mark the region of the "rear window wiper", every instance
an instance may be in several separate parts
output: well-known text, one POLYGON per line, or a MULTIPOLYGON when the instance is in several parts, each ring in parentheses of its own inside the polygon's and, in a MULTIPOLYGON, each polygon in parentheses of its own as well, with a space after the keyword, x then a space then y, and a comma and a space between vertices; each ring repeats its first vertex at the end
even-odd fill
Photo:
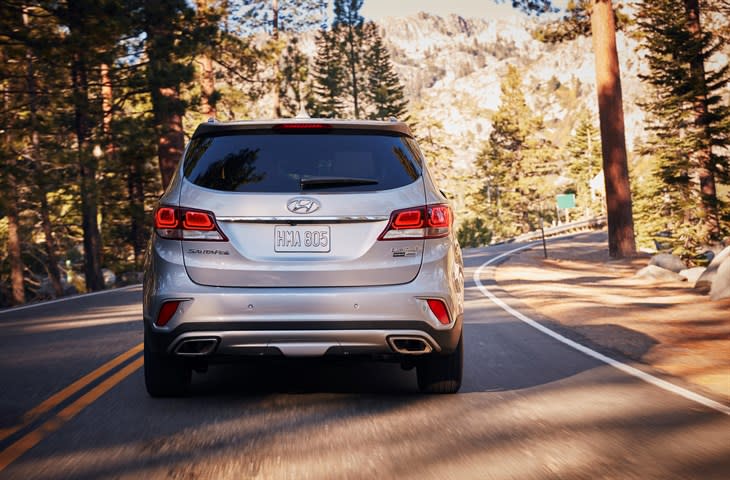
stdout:
POLYGON ((300 185, 302 189, 321 188, 331 188, 347 186, 370 185, 374 185, 379 183, 376 179, 368 178, 346 177, 313 176, 308 176, 300 178, 300 185))

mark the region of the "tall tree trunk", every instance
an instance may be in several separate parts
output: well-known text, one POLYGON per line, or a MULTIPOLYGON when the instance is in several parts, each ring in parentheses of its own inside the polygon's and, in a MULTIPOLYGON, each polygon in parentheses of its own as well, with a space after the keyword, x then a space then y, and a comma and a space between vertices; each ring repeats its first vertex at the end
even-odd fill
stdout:
MULTIPOLYGON (((34 166, 35 185, 40 202, 40 211, 41 223, 45 238, 45 246, 47 261, 46 267, 55 296, 59 297, 63 296, 63 286, 61 282, 61 274, 58 266, 57 247, 51 223, 47 194, 47 189, 41 155, 38 127, 37 104, 37 93, 35 78, 33 54, 29 48, 26 53, 27 67, 27 84, 29 100, 32 154, 34 166)), ((23 16, 24 26, 29 27, 29 16, 24 11, 23 16)))
POLYGON ((101 271, 101 240, 97 218, 98 210, 98 191, 96 177, 97 170, 96 159, 91 155, 87 144, 90 128, 90 113, 89 90, 85 47, 82 41, 86 32, 84 5, 80 2, 68 0, 68 23, 70 34, 74 47, 71 60, 71 75, 74 110, 74 131, 77 142, 77 153, 83 235, 85 284, 89 291, 103 290, 103 277, 101 271))
POLYGON ((85 59, 81 53, 77 52, 74 56, 72 64, 72 88, 74 93, 75 103, 74 127, 77 140, 77 154, 79 165, 79 183, 80 187, 84 253, 84 267, 86 286, 89 291, 103 290, 103 277, 101 271, 101 241, 97 218, 98 210, 98 205, 96 179, 96 159, 89 153, 87 143, 89 128, 89 118, 88 83, 85 59))
MULTIPOLYGON (((24 284, 24 265, 21 252, 21 242, 19 230, 19 213, 17 193, 19 189, 16 172, 17 165, 16 158, 12 153, 7 156, 8 165, 3 165, 3 176, 0 180, 0 185, 8 191, 3 191, 3 199, 2 203, 5 208, 5 213, 8 219, 8 256, 11 273, 11 301, 13 305, 22 304, 26 302, 24 284)), ((4 151, 11 152, 12 135, 8 126, 11 113, 8 112, 11 99, 10 94, 10 82, 6 79, 2 79, 3 103, 4 110, 2 115, 3 125, 7 125, 4 131, 4 140, 8 147, 4 151)), ((0 62, 5 62, 4 53, 0 48, 0 62)))
MULTIPOLYGON (((209 51, 205 51, 201 56, 201 64, 202 68, 201 75, 201 84, 202 92, 201 105, 203 115, 209 118, 216 118, 215 92, 215 72, 213 66, 213 60, 209 51)), ((205 23, 207 23, 207 15, 210 14, 209 7, 209 0, 197 0, 197 6, 199 15, 203 18, 205 23)))
POLYGON ((163 190, 168 187, 183 153, 184 147, 184 134, 180 110, 179 86, 160 87, 153 94, 153 109, 160 133, 158 137, 158 156, 163 190))
POLYGON ((135 268, 138 268, 142 262, 145 239, 145 223, 144 200, 143 167, 142 161, 136 158, 129 163, 127 175, 128 198, 131 221, 131 243, 133 247, 135 268))
MULTIPOLYGON (((130 224, 130 234, 127 241, 133 246, 134 263, 137 268, 141 263, 144 238, 144 197, 141 161, 137 156, 125 163, 127 180, 127 195, 130 224)), ((113 129, 114 113, 113 109, 114 91, 109 65, 101 64, 101 79, 102 107, 103 115, 102 128, 106 144, 106 156, 116 162, 118 151, 113 129)))
MULTIPOLYGON (((14 190, 9 192, 7 200, 8 236, 8 253, 11 270, 11 277, 12 299, 14 305, 25 303, 24 278, 24 266, 21 254, 21 243, 19 233, 19 220, 17 204, 17 198, 14 190)), ((11 185, 15 184, 15 178, 9 178, 11 185)))
MULTIPOLYGON (((709 110, 708 105, 708 93, 704 60, 703 56, 695 55, 691 61, 690 70, 695 94, 693 100, 695 128, 701 140, 701 148, 694 152, 690 153, 699 180, 701 208, 704 212, 703 241, 718 240, 720 235, 720 225, 717 204, 717 195, 715 183, 715 168, 712 161, 712 139, 708 127, 709 110)), ((702 32, 700 21, 700 8, 698 0, 684 0, 687 17, 687 28, 695 42, 701 42, 702 32)))
POLYGON ((614 258, 621 258, 634 255, 636 251, 633 223, 631 195, 629 181, 624 128, 624 121, 620 75, 616 43, 614 15, 611 0, 594 0, 591 17, 593 46, 595 58, 596 77, 606 195, 609 242, 609 255, 614 258))
POLYGON ((50 218, 47 194, 45 187, 41 187, 40 196, 40 212, 42 227, 45 238, 45 247, 48 265, 47 269, 55 296, 60 298, 64 293, 63 286, 61 280, 61 273, 58 264, 58 258, 56 253, 58 249, 55 237, 53 233, 52 224, 50 218))
POLYGON ((357 62, 358 56, 355 47, 355 34, 353 25, 348 25, 348 35, 350 54, 350 70, 354 112, 354 119, 360 119, 358 96, 359 98, 359 88, 357 76, 357 62))
POLYGON ((175 59, 178 54, 179 46, 176 19, 179 13, 179 5, 159 0, 146 0, 144 4, 145 14, 146 48, 149 60, 147 78, 151 93, 152 107, 158 138, 157 145, 160 175, 163 189, 167 189, 182 155, 184 148, 183 116, 185 112, 185 104, 180 98, 180 83, 187 80, 187 74, 175 59))
MULTIPOLYGON (((21 242, 19 228, 18 195, 19 187, 16 172, 17 164, 15 156, 11 154, 7 158, 8 162, 3 169, 3 176, 0 180, 0 185, 8 191, 3 193, 4 205, 8 222, 8 256, 11 272, 11 302, 15 305, 25 303, 24 276, 24 265, 21 253, 21 242)), ((3 78, 1 83, 3 94, 3 105, 4 109, 2 117, 3 125, 7 126, 10 122, 11 114, 8 110, 11 102, 10 90, 11 85, 9 79, 3 78)), ((10 128, 5 127, 4 132, 4 140, 8 147, 4 151, 11 152, 12 138, 10 128)), ((0 48, 0 62, 6 63, 4 51, 0 48)))
MULTIPOLYGON (((281 73, 280 60, 281 52, 278 53, 274 67, 275 82, 274 83, 274 118, 281 118, 281 100, 280 95, 281 73)), ((273 0, 272 5, 272 15, 273 19, 272 24, 272 36, 277 45, 276 44, 277 51, 279 48, 278 42, 279 38, 279 0, 273 0)))
POLYGON ((113 86, 110 71, 110 66, 103 62, 100 67, 102 104, 102 130, 106 144, 105 151, 109 158, 114 159, 117 149, 112 129, 113 115, 113 86))
MULTIPOLYGON (((14 305, 25 303, 24 274, 24 265, 21 253, 21 241, 19 231, 19 223, 18 200, 17 193, 19 189, 15 172, 16 166, 15 156, 9 155, 10 162, 7 169, 6 179, 8 190, 5 196, 6 213, 8 220, 8 254, 11 271, 11 279, 12 301, 14 305)), ((6 132, 6 142, 11 143, 10 134, 6 132)))
POLYGON ((202 107, 203 115, 209 118, 215 118, 217 113, 215 102, 215 74, 213 66, 213 60, 208 53, 202 55, 201 61, 202 65, 201 85, 202 89, 202 107))

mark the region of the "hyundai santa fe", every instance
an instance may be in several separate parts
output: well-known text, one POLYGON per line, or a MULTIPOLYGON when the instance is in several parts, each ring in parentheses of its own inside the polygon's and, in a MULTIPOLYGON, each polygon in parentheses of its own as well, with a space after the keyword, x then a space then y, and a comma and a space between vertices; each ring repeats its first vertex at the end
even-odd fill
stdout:
POLYGON ((307 119, 267 121, 210 122, 199 125, 186 148, 182 161, 154 213, 154 229, 146 256, 144 287, 144 369, 147 392, 153 396, 183 395, 194 371, 204 372, 209 364, 265 357, 308 357, 361 358, 399 362, 406 369, 415 367, 419 390, 431 393, 455 393, 461 386, 463 360, 463 266, 460 248, 454 234, 452 209, 430 176, 418 146, 408 126, 402 122, 307 119))

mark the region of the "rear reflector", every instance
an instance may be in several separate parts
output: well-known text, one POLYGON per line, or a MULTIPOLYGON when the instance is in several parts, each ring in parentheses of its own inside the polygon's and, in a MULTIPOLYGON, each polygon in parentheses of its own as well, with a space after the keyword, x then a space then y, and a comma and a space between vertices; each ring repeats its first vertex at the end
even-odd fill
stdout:
POLYGON ((220 229, 217 224, 213 213, 201 210, 186 208, 166 206, 159 206, 155 212, 155 231, 161 237, 167 239, 211 241, 227 241, 226 237, 220 229))
POLYGON ((450 207, 444 204, 435 204, 394 211, 391 215, 389 223, 384 232, 380 235, 379 240, 394 240, 413 239, 436 238, 444 237, 450 234, 452 219, 450 207))
POLYGON ((178 307, 181 302, 178 300, 164 302, 160 309, 155 325, 161 327, 166 325, 176 312, 178 307))
POLYGON ((427 302, 429 307, 431 311, 436 317, 441 324, 447 325, 451 322, 449 314, 447 308, 445 304, 442 300, 436 299, 428 299, 427 302))

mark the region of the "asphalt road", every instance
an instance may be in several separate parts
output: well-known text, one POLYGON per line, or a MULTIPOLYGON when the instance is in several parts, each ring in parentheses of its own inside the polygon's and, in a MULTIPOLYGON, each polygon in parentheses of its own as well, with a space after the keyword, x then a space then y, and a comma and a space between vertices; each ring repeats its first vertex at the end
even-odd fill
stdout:
MULTIPOLYGON (((402 371, 398 365, 370 363, 283 362, 211 368, 206 375, 195 374, 191 395, 177 399, 150 399, 145 392, 141 364, 141 286, 0 313, 0 478, 169 478, 173 479, 308 478, 476 478, 481 479, 520 478, 687 479, 730 478, 730 416, 667 392, 587 356, 526 325, 488 300, 471 280, 474 270, 490 258, 514 245, 466 251, 465 379, 459 395, 429 396, 417 393, 415 371, 402 371)), ((537 316, 498 290, 487 267, 481 282, 505 302, 538 320, 537 316)))

